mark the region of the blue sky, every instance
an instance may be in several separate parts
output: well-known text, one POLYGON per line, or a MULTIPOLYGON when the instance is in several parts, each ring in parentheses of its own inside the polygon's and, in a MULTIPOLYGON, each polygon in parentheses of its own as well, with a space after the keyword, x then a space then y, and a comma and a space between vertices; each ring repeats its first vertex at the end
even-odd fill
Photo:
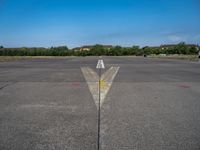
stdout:
POLYGON ((40 47, 46 47, 64 45, 71 47, 98 43, 101 44, 109 44, 127 46, 137 45, 142 46, 150 45, 149 46, 172 43, 177 43, 181 41, 184 41, 188 43, 200 44, 200 0, 0 0, 0 45, 7 47, 20 47, 24 46, 31 47, 35 46, 40 47))

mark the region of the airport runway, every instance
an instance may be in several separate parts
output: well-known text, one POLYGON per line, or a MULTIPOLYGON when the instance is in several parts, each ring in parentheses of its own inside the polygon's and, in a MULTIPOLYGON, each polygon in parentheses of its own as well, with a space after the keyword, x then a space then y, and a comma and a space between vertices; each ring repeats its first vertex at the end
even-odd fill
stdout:
MULTIPOLYGON (((112 82, 107 80, 103 81, 100 87, 105 88, 104 97, 101 106, 100 131, 100 150, 200 150, 200 63, 176 60, 167 60, 136 57, 102 57, 106 68, 101 70, 101 76, 110 76, 114 74, 112 82), (112 66, 114 69, 108 72, 112 66)), ((96 150, 98 143, 98 107, 97 98, 93 89, 99 83, 98 78, 99 70, 95 68, 100 57, 69 57, 57 59, 38 59, 9 62, 0 62, 0 150, 96 150), (91 77, 96 75, 96 79, 91 77)))

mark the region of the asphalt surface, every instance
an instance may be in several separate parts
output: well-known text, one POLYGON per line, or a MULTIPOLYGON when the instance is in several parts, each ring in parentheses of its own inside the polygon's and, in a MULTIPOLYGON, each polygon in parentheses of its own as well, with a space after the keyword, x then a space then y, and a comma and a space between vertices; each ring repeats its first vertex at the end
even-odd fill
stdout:
MULTIPOLYGON (((100 145, 100 149, 106 150, 200 150, 200 62, 195 62, 129 57, 103 57, 106 69, 101 71, 103 73, 111 67, 120 67, 119 71, 115 78, 111 88, 101 107, 100 145)), ((0 150, 95 150, 97 147, 97 131, 98 111, 85 79, 81 71, 81 67, 89 67, 98 72, 95 68, 99 57, 71 57, 63 59, 49 59, 27 60, 11 62, 0 62, 0 150)))

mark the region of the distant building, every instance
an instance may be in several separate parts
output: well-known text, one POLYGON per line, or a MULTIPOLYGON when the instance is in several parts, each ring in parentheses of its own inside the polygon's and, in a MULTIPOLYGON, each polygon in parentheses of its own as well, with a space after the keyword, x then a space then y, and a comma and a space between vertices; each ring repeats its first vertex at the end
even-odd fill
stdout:
MULTIPOLYGON (((96 45, 85 45, 85 46, 73 48, 74 51, 89 51, 96 45)), ((113 46, 111 45, 100 45, 104 47, 102 48, 109 49, 113 48, 113 46)))

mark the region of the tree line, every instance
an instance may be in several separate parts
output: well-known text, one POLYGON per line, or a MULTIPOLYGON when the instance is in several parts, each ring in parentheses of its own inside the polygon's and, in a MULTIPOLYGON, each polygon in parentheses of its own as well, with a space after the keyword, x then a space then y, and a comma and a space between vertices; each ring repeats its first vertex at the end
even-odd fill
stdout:
POLYGON ((44 48, 43 47, 39 48, 29 48, 25 47, 19 48, 0 48, 0 56, 68 56, 73 55, 73 52, 69 50, 67 46, 62 46, 58 47, 44 48))
POLYGON ((113 56, 117 56, 136 55, 134 56, 150 55, 154 54, 155 55, 164 54, 168 55, 169 54, 178 54, 193 55, 197 55, 199 51, 200 46, 190 46, 186 44, 182 42, 176 45, 164 48, 162 47, 146 47, 140 48, 139 46, 125 47, 117 46, 110 48, 106 48, 102 45, 96 45, 92 47, 89 51, 81 51, 71 50, 66 46, 55 47, 47 48, 25 48, 27 47, 19 48, 5 48, 2 46, 0 46, 0 56, 98 56, 102 55, 113 56))

